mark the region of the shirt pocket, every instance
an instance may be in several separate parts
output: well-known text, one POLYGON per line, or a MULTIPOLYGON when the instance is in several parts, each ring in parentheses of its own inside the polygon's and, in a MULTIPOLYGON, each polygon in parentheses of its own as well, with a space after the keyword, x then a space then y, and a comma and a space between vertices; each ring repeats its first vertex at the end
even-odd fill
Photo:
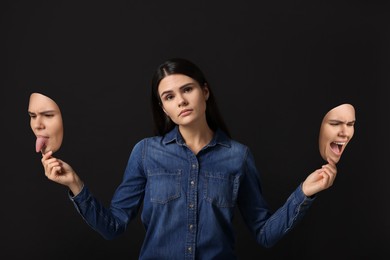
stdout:
POLYGON ((205 172, 204 196, 205 200, 214 205, 218 207, 234 207, 236 203, 239 185, 239 174, 232 174, 213 172, 205 172))
POLYGON ((148 185, 150 194, 150 198, 151 202, 162 204, 165 204, 171 201, 180 197, 182 170, 178 170, 174 172, 169 172, 165 170, 161 170, 157 169, 158 170, 148 171, 148 185))

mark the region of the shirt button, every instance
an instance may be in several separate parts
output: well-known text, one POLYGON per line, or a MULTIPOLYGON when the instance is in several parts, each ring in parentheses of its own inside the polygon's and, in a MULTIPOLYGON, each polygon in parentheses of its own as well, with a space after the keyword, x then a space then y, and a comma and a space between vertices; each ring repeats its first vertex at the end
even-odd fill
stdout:
POLYGON ((193 181, 190 182, 192 186, 196 183, 193 181))
POLYGON ((192 208, 195 206, 193 204, 189 204, 189 207, 192 208))
POLYGON ((187 249, 189 253, 190 252, 191 254, 192 250, 192 247, 188 247, 187 249))
POLYGON ((193 164, 192 167, 194 170, 196 168, 196 164, 193 164))
POLYGON ((193 229, 193 225, 191 223, 189 226, 190 231, 191 230, 193 229))

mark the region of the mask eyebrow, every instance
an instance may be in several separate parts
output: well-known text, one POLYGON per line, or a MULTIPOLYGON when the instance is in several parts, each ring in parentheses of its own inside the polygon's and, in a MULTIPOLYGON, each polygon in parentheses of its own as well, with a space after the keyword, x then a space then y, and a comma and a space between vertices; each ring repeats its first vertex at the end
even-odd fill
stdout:
POLYGON ((349 121, 345 121, 334 119, 329 119, 328 122, 331 123, 343 123, 350 124, 354 124, 356 120, 349 121))
POLYGON ((54 110, 46 110, 44 111, 43 111, 36 113, 29 111, 28 112, 29 115, 34 115, 38 114, 42 115, 49 114, 53 114, 57 112, 54 110))

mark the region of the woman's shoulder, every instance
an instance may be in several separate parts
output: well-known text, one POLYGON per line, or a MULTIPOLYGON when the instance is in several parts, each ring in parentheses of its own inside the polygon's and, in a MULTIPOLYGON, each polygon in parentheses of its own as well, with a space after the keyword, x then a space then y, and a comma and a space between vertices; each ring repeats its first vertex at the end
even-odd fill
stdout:
POLYGON ((248 146, 241 142, 236 140, 229 137, 228 138, 221 140, 220 139, 218 143, 226 147, 232 151, 240 153, 245 153, 249 150, 248 146))
POLYGON ((157 142, 161 142, 161 141, 163 138, 163 136, 147 136, 149 137, 145 137, 139 140, 136 144, 136 146, 139 145, 143 145, 157 142))
POLYGON ((245 144, 241 142, 234 139, 230 139, 231 147, 237 149, 244 151, 249 150, 249 147, 245 144))
POLYGON ((159 143, 161 143, 162 137, 160 136, 148 136, 150 137, 145 137, 136 142, 132 149, 131 153, 134 154, 142 154, 151 149, 154 147, 158 146, 159 143))
POLYGON ((234 149, 243 150, 247 150, 248 148, 248 146, 235 139, 234 139, 226 134, 225 132, 219 129, 216 132, 216 142, 218 143, 234 149))

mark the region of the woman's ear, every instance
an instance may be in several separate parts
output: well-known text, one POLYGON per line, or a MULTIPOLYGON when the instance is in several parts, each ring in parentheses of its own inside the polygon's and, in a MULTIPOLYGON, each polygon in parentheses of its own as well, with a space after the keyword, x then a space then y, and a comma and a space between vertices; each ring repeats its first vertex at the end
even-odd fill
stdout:
POLYGON ((208 100, 209 96, 209 89, 207 85, 207 82, 204 86, 203 90, 206 102, 208 100))

